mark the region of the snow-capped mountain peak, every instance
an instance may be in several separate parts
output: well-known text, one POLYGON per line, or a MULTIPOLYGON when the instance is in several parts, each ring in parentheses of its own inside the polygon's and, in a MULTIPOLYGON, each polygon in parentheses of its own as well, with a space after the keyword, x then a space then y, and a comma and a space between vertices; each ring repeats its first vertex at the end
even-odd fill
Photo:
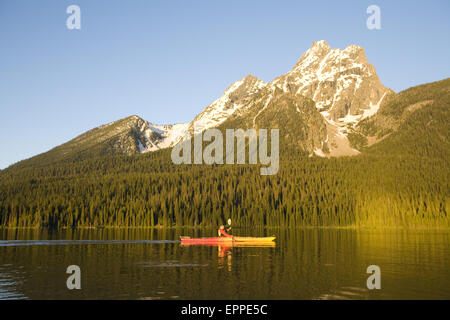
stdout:
POLYGON ((194 131, 194 122, 196 133, 217 126, 224 122, 228 117, 247 103, 248 99, 262 88, 268 84, 253 75, 250 74, 235 82, 225 90, 222 96, 209 105, 190 122, 186 123, 171 125, 158 125, 147 123, 145 128, 141 129, 145 138, 140 144, 140 152, 142 153, 172 147, 179 142, 190 137, 194 131), (155 131, 160 138, 155 140, 155 131))
POLYGON ((202 131, 209 128, 215 127, 222 123, 232 114, 237 110, 243 107, 248 101, 251 96, 267 85, 265 82, 250 74, 245 77, 233 83, 224 93, 221 97, 208 106, 199 114, 198 114, 190 124, 190 128, 193 128, 194 124, 197 131, 202 131))
MULTIPOLYGON (((209 128, 217 127, 233 115, 244 118, 251 108, 253 124, 268 105, 276 98, 275 89, 296 96, 302 96, 312 99, 315 103, 317 111, 326 120, 328 135, 321 144, 328 144, 332 155, 354 154, 358 152, 350 147, 347 139, 348 127, 357 124, 360 120, 373 115, 377 112, 383 99, 390 90, 384 87, 377 76, 375 68, 367 61, 365 51, 361 46, 349 45, 345 49, 331 48, 325 40, 314 42, 311 46, 300 58, 294 66, 292 70, 268 83, 265 82, 250 74, 230 85, 220 97, 209 105, 189 123, 163 126, 148 124, 146 128, 142 129, 144 140, 140 148, 141 152, 153 151, 164 148, 171 147, 194 134, 209 128)), ((323 155, 319 148, 316 154, 323 155)), ((297 108, 298 113, 304 112, 297 108)))
POLYGON ((336 120, 349 114, 354 116, 363 114, 365 109, 370 109, 370 105, 377 104, 388 89, 382 85, 373 66, 367 61, 364 49, 360 46, 350 45, 343 50, 339 49, 333 49, 323 40, 314 43, 308 51, 304 53, 291 71, 275 79, 271 83, 286 92, 288 91, 308 97, 314 100, 318 109, 323 112, 325 117, 332 120, 336 120))

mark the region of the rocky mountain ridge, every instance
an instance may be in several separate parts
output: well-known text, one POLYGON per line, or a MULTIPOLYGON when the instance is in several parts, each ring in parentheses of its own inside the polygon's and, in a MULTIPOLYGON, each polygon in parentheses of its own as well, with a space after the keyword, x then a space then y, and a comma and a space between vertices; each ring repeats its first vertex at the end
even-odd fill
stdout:
POLYGON ((348 137, 357 129, 358 123, 376 114, 387 95, 394 95, 393 91, 383 86, 376 73, 375 67, 368 62, 363 48, 352 44, 344 49, 332 49, 324 40, 313 43, 309 50, 304 53, 290 71, 267 83, 250 74, 234 83, 226 89, 223 95, 209 105, 190 122, 171 125, 156 125, 137 116, 131 116, 91 130, 64 144, 53 149, 57 151, 58 156, 52 158, 81 157, 84 153, 97 155, 118 153, 125 154, 138 154, 169 148, 199 132, 213 127, 232 128, 280 128, 280 135, 286 143, 310 154, 324 157, 352 155, 358 154, 359 150, 349 143, 348 137))

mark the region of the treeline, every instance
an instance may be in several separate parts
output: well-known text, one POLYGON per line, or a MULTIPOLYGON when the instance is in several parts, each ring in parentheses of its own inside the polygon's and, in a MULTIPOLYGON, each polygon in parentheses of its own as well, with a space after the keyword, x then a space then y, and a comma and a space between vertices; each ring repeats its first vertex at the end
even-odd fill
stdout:
POLYGON ((283 154, 278 174, 271 176, 260 176, 259 166, 243 165, 184 165, 176 166, 171 163, 169 150, 141 156, 113 156, 75 162, 63 162, 46 167, 4 170, 0 175, 0 221, 2 226, 15 227, 97 227, 214 226, 221 225, 229 216, 236 225, 267 226, 431 226, 450 227, 449 176, 448 160, 423 157, 392 157, 377 155, 333 159, 309 158, 292 151, 283 154))

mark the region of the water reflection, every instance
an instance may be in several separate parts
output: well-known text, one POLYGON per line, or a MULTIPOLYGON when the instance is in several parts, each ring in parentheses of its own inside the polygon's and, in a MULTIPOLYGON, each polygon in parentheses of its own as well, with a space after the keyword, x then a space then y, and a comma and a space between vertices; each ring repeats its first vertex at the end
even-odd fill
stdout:
POLYGON ((234 242, 232 243, 228 243, 225 245, 221 244, 203 243, 181 243, 181 247, 196 247, 194 246, 200 247, 204 246, 217 247, 218 249, 218 262, 219 268, 223 268, 225 265, 229 272, 231 272, 232 262, 232 249, 240 247, 243 248, 272 248, 276 247, 276 242, 267 242, 253 243, 249 242, 245 243, 234 242))
POLYGON ((231 267, 232 257, 231 252, 232 254, 231 248, 230 246, 226 247, 222 246, 218 246, 218 250, 219 266, 222 267, 227 266, 228 273, 229 272, 231 272, 231 267))
POLYGON ((231 272, 232 262, 232 253, 233 247, 237 247, 258 248, 270 247, 274 248, 277 244, 273 242, 274 243, 263 243, 259 244, 243 243, 237 243, 231 244, 226 246, 218 245, 218 250, 219 266, 223 267, 226 266, 228 271, 231 272))
POLYGON ((15 298, 48 299, 323 299, 450 299, 450 231, 421 230, 402 231, 327 229, 311 229, 238 230, 241 235, 263 236, 277 234, 277 244, 259 245, 240 244, 208 246, 181 245, 178 240, 180 235, 189 234, 194 237, 209 236, 215 230, 189 229, 134 229, 66 230, 48 233, 41 230, 0 229, 0 299, 15 298), (382 289, 373 291, 366 288, 366 267, 373 264, 379 265, 382 273, 382 289), (66 267, 73 264, 79 265, 82 273, 82 290, 68 290, 66 286, 66 267))

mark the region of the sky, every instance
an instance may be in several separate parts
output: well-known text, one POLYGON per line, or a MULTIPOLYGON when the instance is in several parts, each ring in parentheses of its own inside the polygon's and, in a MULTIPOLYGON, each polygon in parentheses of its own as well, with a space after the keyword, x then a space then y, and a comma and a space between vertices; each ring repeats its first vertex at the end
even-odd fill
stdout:
POLYGON ((443 79, 450 76, 450 0, 414 1, 360 1, 208 0, 127 0, 43 0, 39 1, 17 0, 0 0, 0 169, 55 147, 90 129, 130 115, 137 115, 153 123, 162 124, 189 122, 208 105, 220 96, 230 85, 248 74, 252 74, 267 82, 289 71, 304 52, 317 40, 326 40, 331 47, 343 49, 350 44, 364 46, 368 61, 374 65, 383 84, 397 92, 416 85, 443 79), (66 27, 67 7, 74 4, 81 9, 81 30, 71 30, 66 27), (365 10, 371 5, 379 5, 381 12, 381 30, 369 30, 365 24, 369 15, 365 10))

